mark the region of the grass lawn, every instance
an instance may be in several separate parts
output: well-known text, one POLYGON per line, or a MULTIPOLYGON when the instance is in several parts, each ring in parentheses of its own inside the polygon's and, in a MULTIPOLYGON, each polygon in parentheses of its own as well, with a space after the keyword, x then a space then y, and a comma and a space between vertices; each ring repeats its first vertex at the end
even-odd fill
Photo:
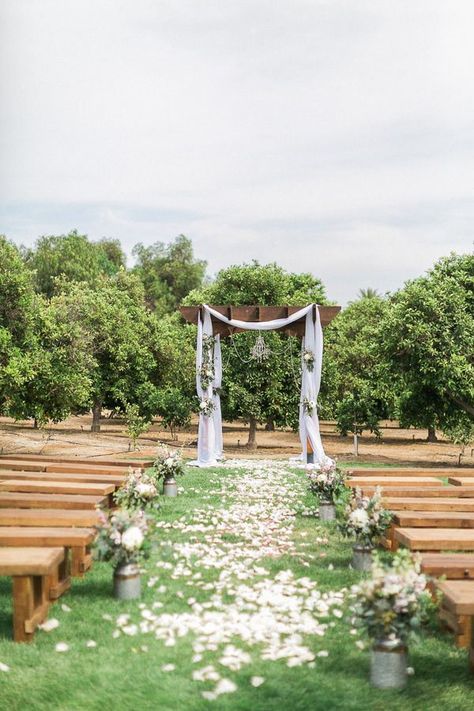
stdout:
MULTIPOLYGON (((235 591, 241 583, 249 589, 259 581, 272 580, 282 571, 292 571, 295 579, 310 578, 322 593, 346 588, 358 580, 358 574, 347 567, 351 556, 350 545, 341 539, 331 523, 322 525, 313 517, 297 513, 296 518, 281 519, 281 551, 265 554, 279 543, 278 528, 269 535, 256 509, 247 511, 253 532, 263 527, 254 543, 262 547, 252 560, 245 558, 245 550, 252 550, 252 537, 245 538, 245 528, 213 534, 213 540, 231 560, 240 560, 241 570, 258 571, 233 583, 227 566, 204 566, 192 550, 185 552, 187 543, 199 546, 212 526, 220 523, 240 495, 242 517, 246 515, 245 498, 238 491, 239 481, 250 473, 242 469, 223 468, 208 470, 190 470, 180 483, 185 491, 176 499, 165 499, 157 520, 177 526, 156 529, 152 558, 147 562, 141 602, 118 602, 111 597, 111 571, 109 565, 98 562, 84 580, 74 580, 72 590, 51 608, 50 616, 59 619, 59 627, 48 633, 39 630, 32 645, 11 643, 10 579, 0 578, 0 661, 10 667, 10 672, 0 673, 0 708, 7 710, 61 711, 156 710, 199 711, 212 708, 221 711, 280 711, 348 710, 413 711, 474 709, 474 682, 468 671, 466 650, 457 650, 451 637, 434 628, 420 644, 410 650, 410 663, 416 671, 403 692, 377 691, 368 685, 369 651, 356 648, 357 637, 350 634, 350 621, 332 614, 320 620, 329 624, 323 636, 303 635, 305 644, 316 656, 315 662, 288 667, 287 659, 261 660, 261 645, 248 646, 240 636, 231 643, 250 654, 252 659, 235 671, 219 663, 223 648, 202 650, 202 659, 195 661, 197 631, 174 634, 172 646, 151 633, 118 634, 117 617, 125 613, 131 615, 131 623, 138 622, 144 607, 157 615, 170 614, 186 620, 194 605, 206 604, 217 594, 221 595, 223 606, 235 604, 235 591), (192 680, 193 672, 212 663, 219 674, 237 684, 237 689, 214 700, 203 698, 201 691, 211 691, 216 683, 192 680), (54 650, 58 642, 68 643, 69 651, 61 653, 54 650), (257 676, 266 680, 257 688, 252 687, 251 678, 257 676), (97 647, 86 647, 88 640, 95 640, 97 647), (169 672, 161 668, 167 665, 175 665, 169 672), (227 575, 226 585, 219 587, 219 583, 227 575), (328 652, 327 656, 317 656, 318 652, 328 652)), ((280 471, 274 474, 280 508, 288 492, 288 506, 294 508, 297 502, 311 507, 314 503, 305 491, 304 475, 280 471)), ((248 505, 262 497, 257 478, 248 505)))

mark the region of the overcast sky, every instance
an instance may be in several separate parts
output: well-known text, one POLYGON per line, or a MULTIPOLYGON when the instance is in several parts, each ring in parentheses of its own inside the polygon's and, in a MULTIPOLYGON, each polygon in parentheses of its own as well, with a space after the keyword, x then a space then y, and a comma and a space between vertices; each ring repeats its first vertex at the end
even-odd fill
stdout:
POLYGON ((0 231, 19 243, 30 244, 41 234, 60 234, 75 228, 93 238, 118 237, 128 252, 136 242, 170 241, 181 232, 192 238, 196 255, 208 261, 210 274, 229 264, 252 260, 276 261, 292 271, 311 271, 325 282, 329 297, 345 304, 362 287, 396 290, 405 280, 423 272, 441 255, 472 250, 474 215, 474 4, 472 0, 58 0, 0 0, 0 231))

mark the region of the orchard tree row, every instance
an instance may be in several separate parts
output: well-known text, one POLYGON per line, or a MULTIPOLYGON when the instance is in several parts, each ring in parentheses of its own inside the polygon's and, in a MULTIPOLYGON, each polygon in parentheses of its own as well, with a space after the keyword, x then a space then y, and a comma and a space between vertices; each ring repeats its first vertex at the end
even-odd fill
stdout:
MULTIPOLYGON (((194 392, 195 327, 184 324, 176 310, 180 303, 304 305, 310 302, 328 303, 323 283, 309 274, 290 274, 275 264, 261 265, 255 262, 221 270, 213 281, 205 280, 206 263, 194 257, 191 241, 182 235, 169 244, 134 247, 135 265, 129 268, 118 240, 93 241, 73 231, 69 235, 41 237, 32 249, 19 249, 5 238, 0 238, 0 412, 17 419, 29 418, 41 425, 93 410, 93 430, 98 431, 102 412, 125 414, 132 439, 157 415, 171 428, 186 425, 198 405, 194 392)), ((396 293, 382 296, 367 288, 325 329, 325 354, 320 402, 320 417, 336 419, 340 433, 369 430, 378 434, 380 419, 397 418, 402 426, 424 427, 432 440, 440 430, 459 443, 470 442, 474 433, 474 255, 452 255, 439 261, 427 274, 408 283, 396 293)), ((261 364, 250 356, 257 334, 245 332, 223 340, 224 381, 222 395, 223 416, 228 420, 241 419, 249 423, 249 446, 255 446, 257 425, 298 427, 300 340, 267 331, 264 337, 270 354, 261 364)))

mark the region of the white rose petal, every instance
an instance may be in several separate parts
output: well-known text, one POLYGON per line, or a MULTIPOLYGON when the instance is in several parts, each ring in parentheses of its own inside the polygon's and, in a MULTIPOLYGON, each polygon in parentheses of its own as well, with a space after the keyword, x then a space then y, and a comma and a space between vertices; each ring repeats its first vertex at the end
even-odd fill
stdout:
POLYGON ((89 648, 95 648, 97 647, 97 643, 93 640, 88 640, 86 643, 86 647, 89 648))
POLYGON ((46 632, 49 632, 59 627, 59 621, 55 618, 51 618, 43 623, 38 625, 38 628, 46 632))
POLYGON ((257 688, 262 685, 265 681, 265 678, 260 676, 252 676, 250 682, 253 687, 257 688))
POLYGON ((1 662, 0 663, 0 671, 6 673, 10 671, 10 667, 8 665, 1 662))
POLYGON ((60 642, 56 644, 55 649, 56 652, 60 652, 61 653, 69 651, 70 648, 68 644, 63 642, 60 642))
POLYGON ((175 665, 171 663, 167 663, 169 664, 162 665, 161 670, 164 672, 170 672, 175 670, 175 665))

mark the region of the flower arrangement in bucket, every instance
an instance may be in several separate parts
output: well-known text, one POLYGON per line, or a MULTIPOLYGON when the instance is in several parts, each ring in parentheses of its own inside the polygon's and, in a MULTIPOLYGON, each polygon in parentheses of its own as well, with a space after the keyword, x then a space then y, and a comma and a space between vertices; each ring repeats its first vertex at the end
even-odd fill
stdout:
POLYGON ((172 450, 162 445, 158 450, 157 456, 151 469, 145 471, 157 482, 163 480, 163 495, 173 497, 177 496, 177 488, 176 477, 182 476, 185 472, 184 464, 179 450, 172 450))
POLYGON ((371 554, 375 545, 379 543, 390 524, 392 517, 392 513, 382 507, 381 489, 377 486, 375 492, 371 497, 364 496, 359 488, 355 489, 349 502, 343 510, 339 522, 339 528, 345 537, 356 539, 353 549, 352 566, 358 570, 367 571, 371 569, 372 561, 371 554))
POLYGON ((140 596, 141 588, 139 563, 149 555, 149 541, 147 537, 148 530, 147 517, 143 511, 130 511, 119 509, 106 516, 101 510, 100 515, 100 522, 96 527, 98 532, 94 545, 95 557, 99 560, 111 562, 114 570, 114 596, 120 599, 134 599, 140 596))
POLYGON ((408 549, 399 549, 389 563, 383 563, 378 552, 373 552, 372 576, 358 585, 352 587, 351 593, 354 603, 352 608, 355 618, 355 624, 365 630, 372 642, 371 683, 378 688, 401 688, 406 685, 407 671, 407 647, 409 640, 415 637, 415 632, 428 621, 430 613, 434 605, 427 587, 427 579, 420 571, 419 556, 413 556, 408 549))
POLYGON ((345 482, 346 476, 344 472, 338 468, 335 462, 331 461, 317 469, 310 467, 307 471, 310 491, 319 499, 319 515, 321 520, 333 520, 336 518, 335 505, 342 495, 345 489, 345 482))
POLYGON ((152 476, 146 472, 138 469, 136 470, 129 470, 129 473, 123 485, 118 489, 114 495, 114 502, 121 508, 129 510, 159 509, 158 496, 158 490, 155 482, 152 476))

